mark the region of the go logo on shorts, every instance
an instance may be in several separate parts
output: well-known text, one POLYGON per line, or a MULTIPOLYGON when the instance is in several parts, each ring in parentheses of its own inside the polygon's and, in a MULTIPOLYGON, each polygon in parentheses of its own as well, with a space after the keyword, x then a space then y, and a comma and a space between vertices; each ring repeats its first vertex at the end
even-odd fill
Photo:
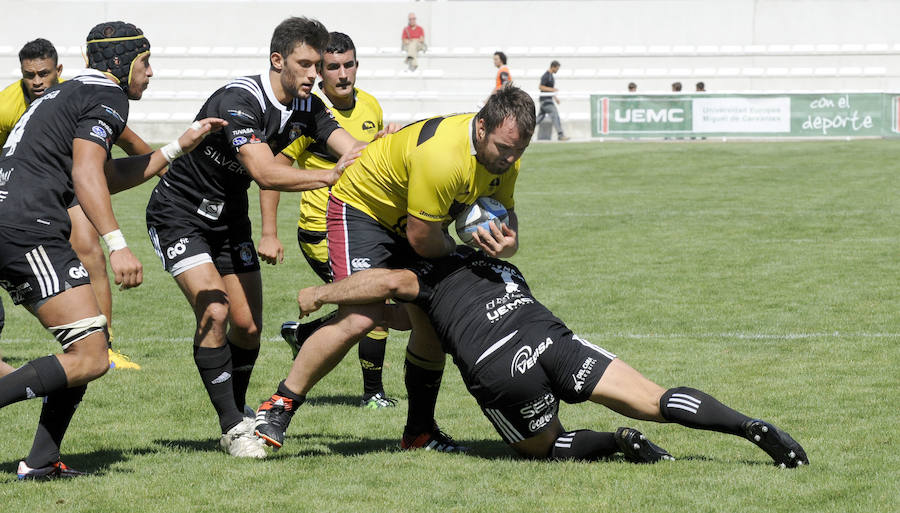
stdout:
POLYGON ((169 259, 173 259, 178 256, 184 253, 186 250, 187 239, 183 238, 178 241, 178 242, 171 246, 166 249, 166 254, 169 259))

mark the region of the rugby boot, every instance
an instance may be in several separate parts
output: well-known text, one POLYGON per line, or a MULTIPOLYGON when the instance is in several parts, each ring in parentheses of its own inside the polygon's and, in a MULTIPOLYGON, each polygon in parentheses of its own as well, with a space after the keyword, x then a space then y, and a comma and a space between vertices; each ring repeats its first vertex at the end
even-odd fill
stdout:
POLYGON ((653 443, 648 439, 639 431, 635 429, 626 427, 619 427, 614 434, 614 438, 627 461, 635 463, 655 463, 662 460, 674 461, 674 457, 665 450, 653 443))
POLYGON ((450 436, 445 433, 435 424, 431 431, 421 433, 417 435, 404 433, 400 446, 402 450, 406 450, 423 449, 427 451, 432 451, 454 453, 468 452, 469 448, 458 444, 450 436))
POLYGON ((336 315, 336 311, 334 311, 314 320, 304 323, 297 321, 289 321, 282 323, 281 332, 282 337, 292 350, 294 360, 304 342, 312 333, 332 319, 336 315))
POLYGON ((803 447, 786 433, 770 423, 757 419, 751 419, 742 423, 742 429, 745 434, 746 438, 763 450, 782 468, 792 468, 810 464, 803 447))
POLYGON ((255 431, 257 436, 264 440, 266 444, 270 446, 276 451, 282 447, 284 440, 286 431, 295 412, 293 399, 274 394, 257 409, 255 431))
POLYGON ((140 370, 141 366, 135 362, 131 361, 129 357, 110 348, 109 347, 108 352, 109 365, 110 369, 118 369, 122 370, 127 369, 140 370))
POLYGON ((76 470, 69 467, 60 461, 44 467, 36 468, 29 467, 24 461, 20 461, 17 470, 17 476, 18 480, 47 480, 59 478, 68 478, 88 475, 88 473, 76 470))
POLYGON ((245 418, 221 436, 220 445, 223 450, 233 456, 243 458, 251 458, 262 459, 266 457, 266 452, 264 448, 264 441, 254 435, 255 418, 245 418))
POLYGON ((379 409, 395 407, 397 403, 397 399, 391 398, 386 396, 381 392, 380 392, 368 398, 363 397, 361 401, 360 406, 365 409, 379 409))

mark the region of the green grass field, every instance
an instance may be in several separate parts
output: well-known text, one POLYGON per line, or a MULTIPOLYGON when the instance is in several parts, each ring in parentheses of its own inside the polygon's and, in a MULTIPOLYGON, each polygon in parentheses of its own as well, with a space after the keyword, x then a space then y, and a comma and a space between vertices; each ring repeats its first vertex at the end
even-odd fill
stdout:
MULTIPOLYGON (((446 431, 474 449, 468 456, 401 452, 396 448, 406 415, 402 370, 405 336, 391 334, 385 371, 387 392, 402 399, 393 411, 365 411, 356 406, 362 385, 355 356, 347 359, 316 387, 292 424, 284 449, 266 461, 239 461, 217 451, 218 426, 191 358, 192 312, 171 278, 163 271, 144 230, 144 208, 152 183, 113 199, 125 235, 145 267, 145 283, 136 290, 114 293, 116 346, 144 366, 141 371, 113 371, 90 386, 64 444, 64 462, 95 475, 70 482, 16 483, 15 466, 29 449, 40 403, 30 400, 0 410, 0 508, 4 511, 459 511, 665 511, 887 512, 900 510, 900 416, 895 404, 900 382, 900 342, 898 146, 895 141, 869 140, 850 142, 733 143, 631 143, 535 145, 526 154, 517 192, 522 247, 513 260, 523 270, 538 298, 581 335, 615 353, 661 385, 698 387, 745 413, 770 420, 790 432, 807 450, 812 466, 784 472, 750 442, 720 434, 625 419, 594 404, 564 405, 560 414, 565 427, 612 430, 621 425, 636 426, 679 460, 643 467, 617 460, 590 464, 523 461, 513 458, 464 388, 455 367, 448 366, 438 404, 438 420, 446 431)), ((263 269, 266 302, 263 346, 248 396, 256 404, 268 396, 290 367, 289 351, 277 333, 282 321, 296 317, 295 291, 316 281, 294 244, 297 198, 282 196, 280 234, 288 254, 285 264, 263 269)), ((6 298, 7 324, 0 349, 14 366, 59 349, 33 318, 6 298)))

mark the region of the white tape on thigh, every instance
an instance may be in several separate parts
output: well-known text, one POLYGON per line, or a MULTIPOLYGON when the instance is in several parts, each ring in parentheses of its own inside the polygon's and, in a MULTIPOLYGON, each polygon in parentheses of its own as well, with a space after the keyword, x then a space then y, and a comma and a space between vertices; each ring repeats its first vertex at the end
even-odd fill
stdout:
POLYGON ((79 320, 68 324, 57 326, 52 326, 47 328, 61 344, 63 349, 67 349, 70 345, 94 333, 102 331, 107 325, 107 318, 102 314, 95 317, 91 317, 79 320))

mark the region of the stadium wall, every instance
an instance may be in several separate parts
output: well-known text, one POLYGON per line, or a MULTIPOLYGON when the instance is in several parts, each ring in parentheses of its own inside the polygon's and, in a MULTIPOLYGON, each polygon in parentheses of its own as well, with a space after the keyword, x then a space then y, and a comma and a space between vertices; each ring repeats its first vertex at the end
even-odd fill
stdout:
POLYGON ((266 53, 272 28, 287 15, 305 15, 321 19, 330 29, 343 31, 354 37, 362 61, 359 84, 381 99, 387 119, 403 122, 437 113, 474 110, 491 90, 495 71, 490 56, 495 49, 507 52, 516 83, 536 95, 538 79, 554 57, 564 64, 557 78, 561 101, 560 111, 571 135, 588 136, 591 93, 621 93, 629 81, 637 82, 642 93, 668 93, 670 82, 682 81, 687 92, 696 81, 704 81, 712 92, 847 91, 877 92, 900 89, 900 40, 892 24, 900 17, 900 2, 881 0, 733 0, 725 2, 682 0, 349 2, 215 1, 1 1, 0 6, 8 15, 0 48, 0 72, 11 82, 19 71, 15 54, 24 42, 38 36, 50 38, 61 51, 63 64, 71 71, 82 66, 79 47, 90 26, 103 19, 124 19, 143 27, 154 46, 153 64, 156 74, 144 102, 133 104, 133 125, 152 141, 171 138, 211 92, 235 74, 258 72, 266 66, 266 53), (398 36, 409 11, 415 11, 426 32, 430 49, 416 74, 404 71, 398 36))

